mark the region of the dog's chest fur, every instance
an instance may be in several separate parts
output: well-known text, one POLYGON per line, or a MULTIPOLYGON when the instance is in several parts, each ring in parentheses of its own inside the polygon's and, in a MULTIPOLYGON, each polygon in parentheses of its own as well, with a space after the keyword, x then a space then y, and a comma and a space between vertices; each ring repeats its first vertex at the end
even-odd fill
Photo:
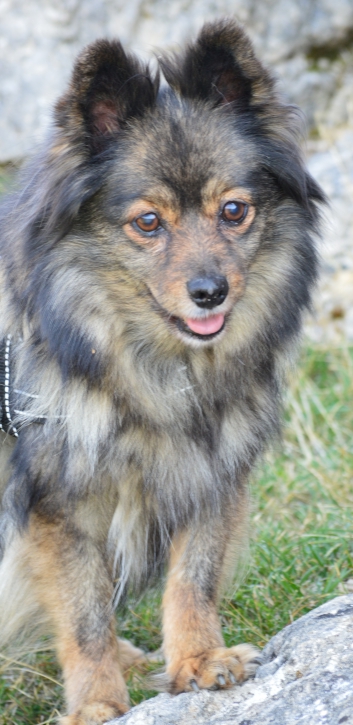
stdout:
MULTIPOLYGON (((49 500, 58 499, 62 507, 74 494, 82 499, 93 493, 121 498, 128 509, 145 508, 153 518, 164 521, 164 525, 174 527, 206 510, 217 510, 231 490, 235 492, 244 471, 249 468, 266 440, 275 431, 278 412, 276 365, 263 357, 261 366, 259 357, 231 356, 221 350, 162 358, 147 346, 143 354, 122 354, 119 359, 115 393, 101 389, 87 388, 86 382, 63 383, 56 363, 46 364, 42 370, 18 364, 18 388, 24 390, 26 371, 31 375, 29 391, 34 395, 18 403, 27 414, 27 425, 22 429, 19 445, 25 452, 26 462, 32 473, 26 484, 35 488, 37 480, 47 479, 50 491, 49 500), (38 426, 30 422, 34 416, 45 416, 46 422, 38 435, 38 426), (27 459, 32 437, 32 462, 27 459)), ((18 347, 18 353, 28 360, 28 352, 22 342, 18 347)))

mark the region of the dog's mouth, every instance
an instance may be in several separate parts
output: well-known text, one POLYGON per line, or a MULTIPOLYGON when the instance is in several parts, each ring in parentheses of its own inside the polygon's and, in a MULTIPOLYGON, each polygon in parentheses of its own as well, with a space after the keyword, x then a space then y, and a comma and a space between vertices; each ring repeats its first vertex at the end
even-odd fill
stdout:
POLYGON ((226 323, 225 314, 219 314, 217 315, 210 315, 210 317, 199 318, 201 317, 193 318, 189 317, 184 320, 180 317, 176 317, 174 316, 168 317, 168 322, 173 325, 176 330, 178 337, 182 337, 186 341, 187 339, 191 340, 199 340, 202 342, 209 342, 216 339, 223 331, 226 323))
POLYGON ((213 340, 221 335, 225 328, 228 314, 222 313, 212 314, 204 318, 182 318, 174 315, 168 314, 167 310, 159 304, 151 291, 150 292, 155 310, 161 315, 170 327, 173 327, 179 338, 183 337, 185 342, 187 339, 191 340, 207 342, 213 340))
POLYGON ((175 317, 170 318, 170 321, 174 323, 180 332, 186 334, 190 337, 205 341, 211 340, 215 338, 224 330, 225 324, 225 315, 220 313, 218 314, 212 315, 206 318, 186 318, 185 320, 181 318, 175 317))

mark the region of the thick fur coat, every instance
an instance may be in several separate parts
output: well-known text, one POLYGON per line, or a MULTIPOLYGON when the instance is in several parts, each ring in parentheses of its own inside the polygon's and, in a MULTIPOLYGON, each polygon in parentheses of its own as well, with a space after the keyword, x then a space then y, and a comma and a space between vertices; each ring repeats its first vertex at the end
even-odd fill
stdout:
POLYGON ((163 608, 164 653, 170 692, 215 686, 228 687, 254 670, 254 651, 246 645, 225 649, 216 611, 220 591, 231 570, 245 528, 247 478, 257 457, 279 429, 281 387, 286 366, 295 345, 318 269, 314 242, 322 193, 305 169, 298 146, 298 113, 279 99, 271 76, 256 58, 247 36, 233 20, 205 26, 198 38, 182 55, 158 58, 164 82, 116 42, 97 41, 78 57, 69 89, 56 105, 53 130, 46 145, 24 172, 18 189, 2 205, 0 225, 1 253, 1 338, 7 340, 10 360, 10 432, 18 432, 17 439, 1 433, 2 481, 0 599, 1 634, 4 642, 40 623, 55 635, 66 686, 69 725, 99 724, 127 710, 128 696, 121 671, 141 653, 116 639, 112 605, 128 587, 141 587, 169 561, 163 608))

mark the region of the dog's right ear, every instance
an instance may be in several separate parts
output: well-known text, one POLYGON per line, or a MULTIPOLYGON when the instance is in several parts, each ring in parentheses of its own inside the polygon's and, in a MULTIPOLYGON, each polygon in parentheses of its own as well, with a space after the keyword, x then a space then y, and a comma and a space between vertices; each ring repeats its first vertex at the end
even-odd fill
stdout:
POLYGON ((119 41, 99 40, 85 49, 77 59, 68 91, 59 101, 56 106, 56 124, 69 136, 71 141, 82 142, 92 155, 104 151, 116 138, 130 118, 142 115, 146 109, 154 105, 158 89, 159 80, 158 75, 153 78, 148 67, 143 65, 133 56, 126 53, 119 41))
POLYGON ((38 204, 32 211, 32 221, 28 228, 28 255, 37 258, 39 248, 48 249, 67 234, 78 215, 82 205, 101 188, 104 178, 104 163, 92 163, 90 161, 103 162, 109 158, 110 152, 129 120, 141 116, 154 105, 158 90, 159 76, 152 77, 148 67, 143 65, 133 56, 127 54, 118 41, 100 40, 89 46, 81 53, 76 62, 69 87, 65 95, 56 104, 54 116, 56 131, 51 138, 47 153, 43 158, 42 174, 36 174, 37 191, 35 195, 38 204))

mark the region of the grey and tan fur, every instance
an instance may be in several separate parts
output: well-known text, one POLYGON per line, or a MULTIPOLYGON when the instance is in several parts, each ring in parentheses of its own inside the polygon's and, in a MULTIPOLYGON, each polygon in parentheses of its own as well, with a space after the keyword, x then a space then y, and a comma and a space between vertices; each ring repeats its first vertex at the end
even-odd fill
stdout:
POLYGON ((164 653, 170 692, 215 686, 228 687, 253 672, 255 654, 248 645, 225 649, 216 610, 223 582, 233 569, 236 550, 246 528, 247 480, 254 462, 279 429, 281 387, 285 368, 299 335, 303 311, 308 308, 317 268, 314 242, 322 193, 304 168, 297 142, 298 114, 279 100, 271 77, 256 58, 245 33, 233 20, 205 26, 196 42, 179 57, 163 56, 159 62, 167 84, 163 85, 117 42, 99 41, 81 53, 68 90, 56 106, 53 132, 46 146, 25 171, 19 190, 3 203, 0 224, 2 281, 1 336, 12 334, 12 405, 20 432, 15 444, 3 434, 4 479, 1 523, 3 558, 0 571, 1 631, 3 642, 36 626, 53 631, 66 685, 68 713, 65 725, 95 725, 126 711, 128 696, 122 672, 140 653, 116 640, 112 605, 128 587, 141 588, 169 561, 163 608, 164 653))

